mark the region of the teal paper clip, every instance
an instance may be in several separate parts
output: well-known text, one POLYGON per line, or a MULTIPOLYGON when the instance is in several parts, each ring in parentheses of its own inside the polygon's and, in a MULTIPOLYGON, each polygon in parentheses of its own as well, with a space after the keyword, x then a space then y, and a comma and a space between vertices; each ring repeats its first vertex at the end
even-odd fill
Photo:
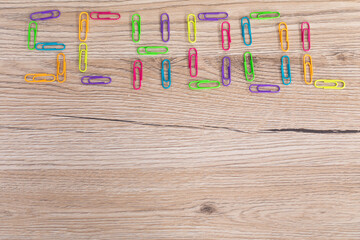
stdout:
POLYGON ((290 62, 290 58, 287 56, 283 56, 281 59, 281 69, 282 77, 282 81, 284 85, 290 85, 291 83, 291 73, 290 62), (287 65, 287 77, 285 76, 284 61, 284 60, 286 57, 288 62, 287 65), (287 83, 284 81, 288 81, 287 83))
POLYGON ((245 76, 247 81, 250 82, 254 81, 255 78, 254 67, 252 55, 250 52, 246 52, 244 55, 244 64, 245 76), (250 64, 251 72, 248 71, 247 64, 247 55, 251 56, 250 57, 250 64), (251 74, 252 76, 252 77, 250 80, 249 77, 251 74))
POLYGON ((140 47, 137 49, 137 53, 140 55, 157 55, 164 54, 168 53, 169 50, 168 47, 164 46, 143 46, 145 47, 140 47), (154 49, 165 49, 166 51, 160 52, 156 52, 150 51, 154 49), (143 50, 144 48, 144 52, 141 52, 141 50, 143 50))
POLYGON ((221 86, 221 82, 220 81, 212 80, 201 80, 199 81, 193 81, 189 83, 189 88, 192 90, 201 90, 212 89, 216 89, 220 87, 221 86), (214 86, 209 86, 207 85, 212 84, 215 83, 217 84, 214 86), (196 87, 192 87, 193 84, 196 84, 196 87), (201 86, 202 84, 206 84, 206 86, 201 86))
POLYGON ((162 85, 164 89, 169 89, 171 85, 171 64, 169 60, 167 59, 166 59, 162 61, 162 67, 161 71, 162 79, 162 85), (168 64, 168 78, 166 81, 165 74, 165 62, 169 63, 168 64), (168 86, 165 86, 165 84, 168 84, 168 86))
POLYGON ((243 41, 246 46, 251 46, 252 44, 252 37, 251 28, 250 19, 247 17, 243 17, 241 20, 241 25, 243 41), (245 31, 246 31, 245 27, 247 27, 250 40, 249 39, 249 43, 246 42, 245 31), (244 18, 246 21, 248 22, 244 22, 244 18))
POLYGON ((136 14, 132 15, 132 41, 135 43, 139 43, 141 38, 141 16, 139 14, 136 14), (138 40, 135 40, 135 35, 136 31, 135 27, 137 23, 138 29, 138 40), (136 16, 138 17, 138 20, 134 20, 135 15, 136 16))
POLYGON ((66 47, 65 44, 54 42, 40 42, 42 43, 38 43, 35 45, 35 49, 41 51, 60 51, 65 50, 66 47), (47 47, 51 46, 53 48, 47 48, 47 47), (60 46, 61 46, 61 48, 57 48, 60 46))
POLYGON ((250 13, 250 17, 251 19, 266 20, 271 19, 275 19, 280 17, 280 13, 278 12, 264 11, 266 12, 254 12, 250 13), (255 17, 252 15, 256 15, 255 17), (266 16, 268 17, 263 17, 266 16))
POLYGON ((35 50, 36 42, 37 38, 37 34, 38 26, 37 22, 33 21, 32 20, 29 24, 28 31, 28 49, 31 50, 35 50), (31 33, 34 32, 33 45, 35 45, 31 48, 30 46, 31 42, 31 33), (35 27, 32 27, 33 22, 35 25, 35 27))

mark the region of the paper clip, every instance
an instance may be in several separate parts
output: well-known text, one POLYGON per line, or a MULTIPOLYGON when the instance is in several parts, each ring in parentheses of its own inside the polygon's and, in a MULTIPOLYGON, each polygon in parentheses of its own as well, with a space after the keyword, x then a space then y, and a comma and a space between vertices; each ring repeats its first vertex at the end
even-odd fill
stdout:
POLYGON ((161 24, 161 29, 162 41, 165 42, 169 42, 170 38, 170 19, 168 14, 167 13, 163 13, 160 18, 161 24), (167 24, 167 31, 168 33, 167 40, 164 39, 164 25, 167 24), (163 16, 165 16, 168 18, 164 20, 163 20, 163 16))
POLYGON ((196 16, 193 14, 189 14, 187 17, 188 33, 188 39, 190 43, 195 43, 196 41, 196 36, 197 32, 196 25, 196 16), (194 38, 195 39, 191 40, 191 25, 193 26, 194 38), (191 15, 193 18, 193 20, 190 20, 191 15))
POLYGON ((143 74, 143 65, 141 61, 142 60, 136 60, 133 65, 133 86, 134 90, 139 90, 141 89, 143 74), (139 86, 137 89, 136 84, 137 79, 136 74, 136 70, 140 71, 139 72, 139 86), (136 66, 137 63, 140 63, 140 67, 136 66))
POLYGON ((62 83, 66 81, 66 59, 65 54, 61 53, 60 52, 57 56, 57 81, 60 83, 62 83), (63 80, 60 80, 61 75, 63 78, 63 80), (61 62, 62 64, 62 72, 61 69, 61 62), (60 59, 61 57, 62 55, 62 60, 60 59))
POLYGON ((303 58, 304 77, 304 79, 305 83, 309 85, 312 84, 313 80, 313 70, 312 57, 310 55, 306 54, 305 54, 303 58), (310 82, 307 81, 307 66, 309 66, 310 72, 310 82), (309 61, 306 61, 306 57, 309 57, 309 61))
POLYGON ((264 11, 266 12, 254 12, 250 13, 250 17, 251 19, 266 20, 271 19, 275 19, 280 17, 280 13, 278 12, 264 11), (266 15, 274 15, 276 16, 262 17, 266 15), (253 15, 256 15, 254 18, 253 15))
POLYGON ((247 81, 250 82, 254 81, 255 78, 254 67, 252 54, 250 52, 246 52, 244 55, 244 64, 245 76, 247 81), (251 56, 250 57, 250 66, 251 72, 248 71, 247 64, 247 55, 251 56), (250 79, 249 80, 249 75, 252 75, 252 78, 250 79))
POLYGON ((87 40, 89 29, 89 14, 86 12, 81 12, 79 16, 79 40, 83 42, 85 42, 87 40), (82 40, 81 36, 83 32, 85 28, 85 35, 83 39, 82 40), (86 18, 84 19, 83 20, 83 16, 84 14, 86 18), (85 26, 84 28, 84 24, 85 22, 85 26))
POLYGON ((65 50, 66 47, 65 44, 61 43, 53 42, 40 42, 42 43, 38 43, 35 45, 35 49, 41 51, 60 51, 65 50), (46 48, 49 46, 51 46, 51 48, 46 48), (57 48, 60 46, 61 46, 61 48, 57 48))
POLYGON ((170 88, 171 84, 171 64, 169 60, 167 59, 166 59, 162 61, 162 67, 161 71, 162 77, 162 85, 164 89, 166 89, 170 88), (169 63, 168 64, 168 78, 166 81, 165 74, 165 62, 169 63), (167 82, 168 86, 166 87, 165 85, 167 82))
POLYGON ((37 34, 38 26, 37 22, 33 21, 32 20, 29 24, 28 31, 28 49, 31 50, 35 50, 35 47, 37 38, 37 34), (31 41, 31 33, 34 32, 34 40, 33 38, 34 44, 32 48, 30 47, 31 41), (30 26, 34 23, 35 24, 35 28, 34 28, 30 26))
POLYGON ((290 85, 292 80, 291 79, 291 73, 290 62, 290 58, 287 56, 283 56, 281 59, 281 67, 282 77, 282 81, 284 85, 290 85), (286 57, 288 62, 287 65, 287 78, 285 75, 285 71, 284 64, 285 66, 284 61, 286 57), (288 81, 288 83, 287 83, 284 81, 288 81))
POLYGON ((228 18, 228 13, 226 12, 209 12, 205 13, 199 13, 198 15, 198 19, 204 21, 213 21, 224 20, 228 18), (226 15, 223 17, 208 17, 208 15, 211 16, 226 15))
POLYGON ((164 54, 168 53, 169 50, 168 47, 164 46, 142 46, 144 47, 140 47, 137 49, 137 53, 140 55, 157 55, 164 54), (154 52, 148 50, 152 50, 154 49, 165 49, 165 51, 161 52, 154 52), (143 50, 144 48, 144 52, 140 52, 143 50))
POLYGON ((79 68, 80 72, 86 72, 87 70, 87 63, 88 51, 88 47, 86 43, 81 43, 79 46, 79 68), (84 56, 84 61, 82 60, 83 58, 83 54, 84 56), (83 46, 85 46, 84 50, 83 47, 83 46), (84 65, 84 68, 81 67, 84 65))
POLYGON ((190 48, 188 54, 188 59, 190 72, 190 76, 194 78, 198 76, 198 54, 196 48, 190 48), (194 76, 192 73, 192 60, 193 56, 195 59, 195 64, 194 66, 196 73, 194 76), (196 52, 193 54, 191 54, 192 49, 193 50, 196 52))
POLYGON ((52 74, 40 73, 37 73, 33 74, 26 74, 24 79, 25 79, 26 82, 32 83, 49 82, 54 82, 56 80, 56 76, 52 74), (32 78, 32 80, 29 80, 28 77, 31 76, 32 78), (51 77, 51 79, 46 79, 49 77, 51 77), (36 79, 39 78, 41 79, 36 79))
POLYGON ((222 38, 222 47, 224 51, 226 51, 230 50, 231 39, 230 30, 230 23, 228 22, 223 22, 221 26, 222 38), (224 45, 225 45, 225 41, 224 32, 226 32, 228 40, 228 48, 226 49, 224 45), (224 28, 224 24, 228 24, 228 29, 226 29, 224 28))
POLYGON ((241 20, 241 25, 243 41, 246 46, 248 46, 252 45, 252 37, 251 28, 250 19, 247 17, 243 17, 241 20), (250 40, 250 43, 248 44, 246 43, 245 32, 245 27, 249 28, 248 29, 248 32, 250 40), (244 23, 244 19, 248 21, 244 23))
POLYGON ((307 22, 303 22, 301 25, 302 40, 303 46, 303 50, 307 52, 308 51, 310 51, 311 47, 310 30, 310 24, 307 22), (307 50, 305 47, 305 33, 307 30, 307 41, 309 46, 307 50), (305 24, 307 24, 307 27, 304 27, 305 24))
POLYGON ((104 85, 109 84, 113 81, 112 80, 110 77, 102 76, 85 76, 81 78, 81 80, 82 84, 87 85, 104 85), (96 81, 92 81, 92 80, 96 80, 96 81), (97 81, 99 80, 101 80, 102 81, 97 81), (106 79, 105 81, 103 80, 106 79))
POLYGON ((251 84, 249 88, 250 92, 255 93, 276 93, 280 92, 280 86, 276 85, 258 84, 251 84), (266 89, 270 88, 270 90, 263 90, 260 88, 268 88, 266 89), (253 89, 251 88, 256 87, 256 91, 251 90, 253 89), (271 90, 271 88, 276 88, 276 90, 271 90))
POLYGON ((59 18, 61 14, 62 13, 58 10, 50 10, 46 11, 32 13, 30 16, 30 19, 33 21, 38 21, 52 19, 59 18), (33 15, 48 15, 46 14, 51 14, 51 16, 37 18, 33 18, 33 15), (57 16, 56 14, 57 12, 57 16))
POLYGON ((132 41, 135 43, 139 43, 141 38, 141 16, 139 14, 136 14, 132 15, 132 41), (135 23, 138 27, 138 40, 135 40, 135 32, 136 34, 135 23), (138 20, 134 20, 135 15, 136 16, 138 17, 138 20))
POLYGON ((119 13, 105 12, 91 12, 90 14, 90 18, 94 20, 119 20, 121 16, 119 13), (108 16, 106 17, 102 17, 103 15, 108 16), (113 16, 117 16, 115 18, 111 17, 113 16), (94 17, 91 15, 95 15, 95 17, 94 17))
POLYGON ((290 46, 289 45, 289 40, 288 27, 286 23, 282 22, 279 25, 279 33, 280 37, 281 49, 285 52, 287 52, 288 51, 290 46), (286 34, 286 38, 287 48, 285 51, 283 44, 284 46, 283 41, 283 32, 287 33, 286 34), (281 28, 282 25, 286 26, 283 28, 281 28))
POLYGON ((198 81, 193 81, 189 83, 189 88, 192 90, 197 90, 214 89, 219 88, 221 85, 222 84, 218 81, 214 80, 202 80, 198 81), (205 84, 214 84, 212 83, 216 83, 216 86, 207 86, 203 87, 200 85, 205 84), (196 87, 192 87, 193 84, 196 84, 196 87))
POLYGON ((228 57, 224 57, 222 61, 222 80, 223 86, 229 86, 231 83, 231 59, 228 57), (228 62, 228 76, 226 79, 225 67, 226 63, 225 62, 227 58, 228 62), (227 84, 224 82, 228 81, 228 83, 227 84))
POLYGON ((344 89, 346 85, 344 81, 340 80, 333 80, 323 79, 319 79, 321 80, 316 80, 314 84, 316 88, 329 89, 334 89, 339 90, 344 89), (325 84, 329 83, 336 84, 333 86, 318 86, 317 84, 321 82, 325 84), (342 87, 339 87, 339 83, 342 83, 342 87))

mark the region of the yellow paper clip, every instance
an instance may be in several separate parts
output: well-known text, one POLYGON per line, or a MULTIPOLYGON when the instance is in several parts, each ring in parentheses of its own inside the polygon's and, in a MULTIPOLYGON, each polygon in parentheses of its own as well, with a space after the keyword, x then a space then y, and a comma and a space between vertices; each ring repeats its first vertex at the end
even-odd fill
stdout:
POLYGON ((304 54, 303 61, 304 75, 304 79, 305 83, 309 85, 312 84, 313 80, 313 70, 312 57, 310 55, 306 54, 305 56, 304 54), (309 66, 310 72, 310 82, 307 81, 307 66, 309 66), (309 57, 309 61, 306 61, 306 57, 309 57))
POLYGON ((314 84, 316 88, 329 89, 338 89, 336 90, 344 89, 346 85, 344 81, 340 80, 333 80, 323 79, 319 79, 321 80, 316 80, 314 84), (318 83, 322 83, 321 82, 325 84, 329 83, 336 84, 332 86, 318 86, 318 83), (339 87, 339 83, 342 83, 342 87, 339 87))
POLYGON ((86 43, 81 43, 79 46, 79 68, 80 72, 86 72, 87 70, 87 65, 88 51, 88 47, 86 43), (83 49, 83 46, 85 46, 85 49, 83 49), (83 54, 84 56, 84 62, 83 59, 83 54), (84 68, 81 67, 84 65, 84 68))
POLYGON ((281 45, 281 49, 285 52, 287 52, 288 51, 290 46, 289 45, 289 40, 288 27, 286 23, 282 22, 279 25, 279 32, 281 45), (286 50, 284 49, 283 36, 283 32, 285 32, 286 36, 287 49, 286 50), (282 25, 286 26, 283 29, 282 27, 281 29, 282 25))
POLYGON ((32 74, 26 74, 24 79, 25 79, 26 82, 32 83, 49 82, 54 82, 56 80, 56 76, 52 74, 40 73, 36 73, 32 74), (29 78, 30 75, 32 78, 31 80, 27 79, 29 78), (50 78, 51 76, 51 80, 50 78))
POLYGON ((195 43, 196 41, 196 36, 197 32, 196 27, 196 16, 194 14, 190 14, 187 16, 188 32, 188 38, 190 43, 195 43), (193 26, 194 36, 194 40, 191 40, 191 23, 193 26), (193 18, 193 20, 190 20, 191 15, 193 18))
POLYGON ((79 16, 79 40, 83 42, 85 42, 87 40, 89 29, 89 14, 86 12, 81 12, 79 16), (85 36, 83 40, 81 37, 81 36, 83 33, 85 27, 85 36), (84 14, 86 17, 85 19, 81 18, 83 17, 84 14), (85 22, 85 26, 84 28, 84 24, 85 22))
POLYGON ((65 54, 61 53, 60 52, 57 56, 57 81, 60 83, 62 83, 66 81, 66 59, 65 54), (63 80, 60 80, 60 76, 64 77, 63 78, 63 80), (62 71, 60 71, 61 67, 61 62, 62 64, 62 71), (62 55, 62 60, 60 59, 61 57, 62 55))

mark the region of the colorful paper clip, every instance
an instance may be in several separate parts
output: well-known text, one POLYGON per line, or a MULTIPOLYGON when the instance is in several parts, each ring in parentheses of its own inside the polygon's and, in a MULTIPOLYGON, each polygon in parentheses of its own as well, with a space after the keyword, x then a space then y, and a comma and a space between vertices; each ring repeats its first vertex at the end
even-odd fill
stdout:
POLYGON ((221 84, 219 81, 213 80, 202 80, 198 81, 193 81, 189 83, 189 88, 192 90, 199 90, 214 89, 218 88, 222 85, 221 84), (211 84, 212 84, 215 83, 217 84, 214 86, 206 86, 204 87, 200 85, 204 84, 208 85, 211 84), (192 87, 193 84, 196 84, 196 87, 192 87))
POLYGON ((160 18, 161 24, 161 29, 162 41, 165 42, 169 42, 170 38, 170 19, 168 14, 167 13, 163 13, 160 18), (164 38, 164 25, 167 24, 167 39, 164 38), (168 18, 163 20, 163 16, 165 16, 168 18))
POLYGON ((164 46, 142 46, 144 47, 140 47, 137 49, 137 53, 140 55, 157 55, 164 54, 168 53, 169 50, 168 47, 164 46), (148 50, 152 50, 154 49, 165 49, 165 51, 161 52, 154 52, 148 50), (141 51, 144 50, 144 52, 141 51))
POLYGON ((83 42, 85 42, 87 40, 89 29, 89 14, 86 12, 81 12, 79 16, 79 40, 83 42), (85 35, 83 39, 81 36, 83 33, 83 31, 85 35), (84 14, 86 18, 84 19, 83 20, 83 16, 84 14), (84 25, 85 22, 85 27, 84 25))
POLYGON ((135 43, 139 43, 141 38, 141 16, 139 14, 136 14, 132 15, 132 41, 135 43), (136 24, 138 28, 138 40, 135 39, 136 28, 136 24), (137 16, 138 18, 138 20, 135 20, 134 17, 137 16))
POLYGON ((286 52, 288 51, 290 46, 289 45, 289 40, 288 27, 286 23, 282 22, 279 25, 279 31, 281 47, 282 51, 286 52), (283 32, 285 32, 286 38, 287 49, 284 49, 283 36, 283 32), (282 26, 283 25, 286 27, 282 28, 282 26))
POLYGON ((231 26, 230 28, 230 23, 228 22, 223 22, 221 26, 222 38, 222 47, 224 51, 226 51, 230 50, 231 38, 230 30, 231 26), (225 39, 224 32, 226 32, 227 36, 228 44, 228 48, 225 48, 225 39), (224 24, 228 24, 228 29, 226 29, 224 28, 224 24))
POLYGON ((86 43, 81 43, 79 46, 79 68, 80 72, 86 72, 87 70, 87 65, 88 51, 88 47, 86 43), (84 62, 83 59, 83 55, 84 57, 84 62), (82 67, 84 64, 84 68, 82 67), (82 47, 84 46, 85 48, 82 47))
POLYGON ((189 14, 187 17, 188 33, 188 39, 190 43, 195 43, 196 41, 197 30, 196 27, 196 16, 193 14, 189 14), (194 37, 192 41, 191 37, 191 24, 193 27, 194 37), (193 18, 193 20, 190 20, 191 15, 193 18))
POLYGON ((223 86, 229 86, 231 83, 231 59, 228 57, 224 57, 222 61, 222 82, 223 86), (228 77, 226 77, 225 67, 226 65, 226 60, 228 60, 228 66, 227 71, 228 73, 227 72, 228 77))
POLYGON ((136 60, 133 65, 133 88, 136 90, 140 90, 142 85, 143 71, 143 65, 141 61, 142 60, 136 60), (140 71, 139 72, 139 87, 136 87, 137 76, 136 75, 136 70, 140 71), (140 62, 140 67, 136 66, 138 62, 139 64, 140 62))
POLYGON ((105 12, 91 12, 90 14, 90 18, 94 20, 119 20, 121 16, 119 13, 105 12), (116 16, 115 18, 112 16, 116 16), (95 17, 92 16, 95 15, 95 17), (106 17, 103 17, 104 16, 106 17))
POLYGON ((248 46, 252 45, 252 37, 251 28, 250 19, 247 17, 243 17, 241 20, 241 25, 243 41, 246 46, 248 46), (249 44, 246 42, 245 31, 246 33, 245 27, 247 27, 250 40, 249 44), (244 23, 244 20, 246 20, 248 21, 244 23))
POLYGON ((303 46, 303 50, 307 52, 308 50, 309 52, 311 48, 310 29, 310 24, 307 22, 303 22, 301 25, 302 40, 303 46), (305 34, 307 31, 307 36, 308 48, 305 48, 305 34), (304 27, 305 23, 307 26, 308 27, 304 27))
POLYGON ((304 77, 304 79, 305 83, 309 85, 312 84, 313 80, 313 70, 312 57, 310 55, 306 54, 305 54, 303 58, 304 77), (309 66, 310 72, 310 82, 307 81, 307 66, 309 66), (309 61, 307 61, 306 57, 309 57, 309 61))
POLYGON ((35 49, 41 51, 60 51, 65 50, 66 47, 65 44, 61 43, 53 42, 40 42, 42 43, 38 43, 35 45, 35 49), (47 48, 50 46, 52 48, 47 48), (58 47, 60 46, 61 48, 58 47))
POLYGON ((87 85, 104 85, 109 84, 113 81, 112 80, 110 77, 102 76, 85 76, 81 78, 81 80, 82 84, 87 85), (95 80, 97 81, 92 81, 95 80))
POLYGON ((56 76, 52 74, 40 73, 36 73, 32 74, 26 74, 24 79, 25 79, 26 82, 32 83, 49 82, 54 82, 56 80, 56 76), (33 77, 32 78, 32 80, 28 80, 29 76, 33 77), (48 78, 51 77, 51 79, 48 78), (38 79, 39 78, 41 79, 38 79))
POLYGON ((57 81, 60 83, 62 83, 66 81, 66 59, 65 54, 61 53, 60 52, 57 56, 57 81), (60 77, 63 77, 63 80, 60 80, 60 77), (62 60, 61 58, 62 56, 62 60), (62 69, 61 67, 62 65, 62 69))
POLYGON ((245 76, 247 81, 250 82, 254 81, 255 77, 254 67, 252 54, 250 52, 246 52, 244 55, 244 64, 245 76), (247 62, 247 55, 251 56, 250 57, 250 67, 251 71, 250 72, 248 71, 247 62), (252 76, 252 77, 250 80, 249 77, 251 74, 252 76))
POLYGON ((266 20, 271 19, 275 19, 280 17, 280 13, 278 12, 264 11, 266 12, 254 12, 250 13, 250 17, 251 19, 266 20), (265 16, 267 16, 265 15, 271 15, 267 17, 263 17, 265 16), (252 15, 256 15, 255 17, 252 15), (270 16, 273 15, 275 16, 270 16))
POLYGON ((228 18, 228 13, 226 12, 209 12, 205 13, 199 13, 198 15, 198 19, 204 21, 213 21, 224 20, 228 18), (225 15, 224 17, 220 17, 221 15, 225 15), (207 17, 209 16, 216 16, 214 17, 207 17))
POLYGON ((190 48, 188 54, 188 59, 190 72, 190 76, 194 78, 198 76, 198 54, 196 48, 190 48), (194 76, 192 73, 192 60, 194 56, 195 60, 195 64, 194 66, 196 73, 194 76), (193 50, 196 52, 193 54, 191 54, 192 49, 193 50))
POLYGON ((290 62, 290 58, 287 56, 283 56, 281 59, 281 69, 282 77, 282 81, 284 85, 290 85, 292 80, 291 79, 291 73, 290 62), (286 57, 287 61, 287 75, 286 77, 285 70, 285 65, 284 61, 286 57))
POLYGON ((37 22, 33 21, 32 20, 29 24, 28 31, 28 49, 31 50, 35 50, 36 42, 37 38, 37 34, 38 26, 37 22), (33 41, 34 43, 32 48, 30 47, 31 41, 31 33, 34 32, 34 36, 33 41), (34 28, 30 25, 35 24, 35 28, 34 28))
POLYGON ((46 11, 32 13, 30 16, 30 19, 33 21, 37 21, 53 19, 58 18, 60 17, 61 13, 59 10, 50 10, 46 11), (47 15, 50 14, 52 15, 38 18, 33 18, 33 15, 47 15))
POLYGON ((316 88, 327 89, 332 89, 339 90, 344 89, 346 85, 344 81, 340 80, 333 80, 323 79, 319 79, 321 80, 316 80, 314 84, 316 88), (331 83, 332 84, 336 84, 332 86, 318 86, 318 83, 322 83, 321 82, 325 84, 331 83), (342 86, 340 87, 339 88, 339 83, 342 83, 342 86))
POLYGON ((276 85, 259 84, 251 84, 249 88, 250 92, 255 93, 276 93, 280 92, 280 86, 276 85), (254 87, 256 87, 256 90, 254 91, 251 89, 254 87), (271 90, 271 88, 276 88, 276 90, 271 90), (260 88, 265 88, 265 90, 264 90, 260 88))
POLYGON ((164 89, 167 89, 171 87, 171 64, 169 60, 167 59, 166 59, 162 61, 162 67, 161 71, 162 79, 162 85, 164 89), (165 72, 165 65, 166 61, 168 64, 168 71, 167 69, 168 74, 168 78, 166 81, 165 72), (167 85, 167 86, 164 85, 168 84, 167 85))

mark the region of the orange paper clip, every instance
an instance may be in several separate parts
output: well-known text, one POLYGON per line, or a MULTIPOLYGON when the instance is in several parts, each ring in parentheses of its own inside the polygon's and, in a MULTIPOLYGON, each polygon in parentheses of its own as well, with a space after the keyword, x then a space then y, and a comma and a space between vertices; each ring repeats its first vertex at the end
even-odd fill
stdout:
POLYGON ((305 83, 309 85, 312 84, 313 80, 313 70, 312 57, 310 55, 306 54, 307 55, 304 55, 303 59, 304 75, 304 79, 305 83), (307 81, 307 66, 309 67, 310 71, 310 82, 307 81), (309 61, 307 61, 306 57, 309 57, 309 61))
POLYGON ((83 42, 85 42, 87 40, 89 29, 89 14, 86 12, 81 12, 79 16, 79 40, 83 42), (81 37, 84 32, 84 28, 85 30, 85 36, 86 37, 82 38, 81 37), (87 18, 83 19, 83 15, 87 16, 85 17, 87 18), (85 22, 85 27, 84 25, 85 22))
POLYGON ((66 81, 66 59, 65 54, 61 53, 60 52, 57 56, 57 81, 60 83, 62 83, 66 81), (60 80, 60 77, 63 77, 63 80, 60 80), (61 61, 61 57, 62 55, 62 59, 61 61), (62 71, 59 70, 63 69, 62 70, 62 71), (62 65, 62 69, 61 67, 62 65))
POLYGON ((282 22, 279 25, 279 32, 281 45, 281 49, 285 52, 287 52, 289 49, 289 40, 288 27, 286 23, 282 22), (286 36, 286 40, 287 48, 285 51, 284 47, 283 36, 283 32, 285 32, 286 36), (282 28, 282 26, 283 25, 286 27, 282 28))
POLYGON ((49 82, 54 82, 56 80, 56 76, 52 74, 40 73, 35 73, 31 74, 26 74, 24 79, 25 79, 26 82, 32 83, 49 82), (29 77, 32 77, 31 81, 30 79, 29 81, 29 77))

